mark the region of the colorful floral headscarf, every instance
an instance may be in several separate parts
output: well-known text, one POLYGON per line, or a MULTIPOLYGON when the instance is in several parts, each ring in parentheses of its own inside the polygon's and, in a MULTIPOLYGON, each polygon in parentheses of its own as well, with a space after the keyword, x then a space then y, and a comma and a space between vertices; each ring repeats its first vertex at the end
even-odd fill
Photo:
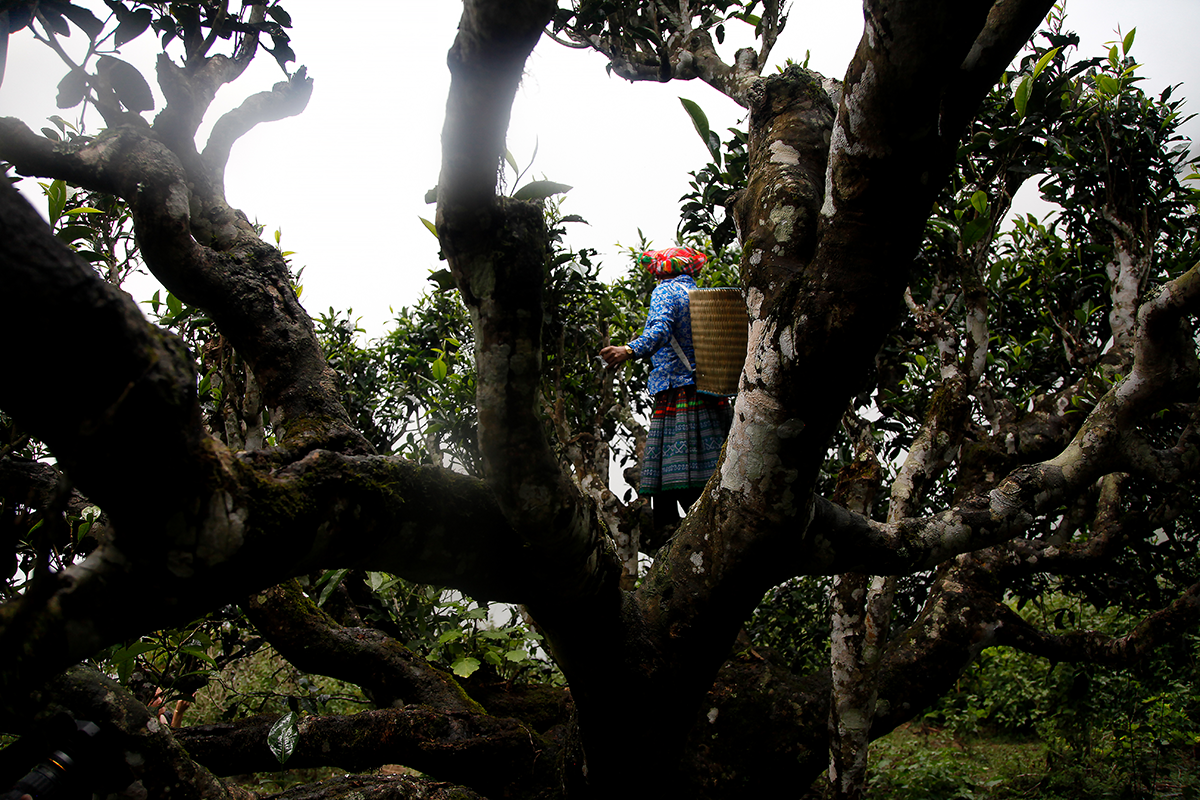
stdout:
POLYGON ((644 251, 638 260, 652 274, 659 280, 676 277, 685 274, 695 276, 700 272, 707 260, 707 255, 692 248, 682 247, 651 251, 644 251))

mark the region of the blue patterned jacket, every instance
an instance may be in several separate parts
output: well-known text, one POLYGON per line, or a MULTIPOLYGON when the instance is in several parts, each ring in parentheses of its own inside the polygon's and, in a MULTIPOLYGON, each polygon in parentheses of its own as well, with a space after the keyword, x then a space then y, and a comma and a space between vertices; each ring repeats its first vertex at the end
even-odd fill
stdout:
POLYGON ((691 367, 695 361, 692 338, 688 291, 697 288, 694 279, 689 274, 660 281, 652 293, 649 314, 642 334, 628 345, 639 358, 652 353, 652 366, 647 389, 651 395, 667 390, 694 384, 694 374, 691 367), (692 364, 683 365, 669 342, 673 333, 692 364))

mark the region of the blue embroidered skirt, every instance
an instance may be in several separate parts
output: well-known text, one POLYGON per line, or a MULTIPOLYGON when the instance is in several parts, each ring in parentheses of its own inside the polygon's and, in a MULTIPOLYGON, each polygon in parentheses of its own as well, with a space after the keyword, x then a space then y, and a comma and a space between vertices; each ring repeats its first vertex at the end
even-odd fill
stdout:
POLYGON ((649 431, 644 449, 639 494, 652 495, 675 489, 702 488, 713 473, 732 419, 732 410, 728 398, 698 393, 694 384, 657 393, 649 431))

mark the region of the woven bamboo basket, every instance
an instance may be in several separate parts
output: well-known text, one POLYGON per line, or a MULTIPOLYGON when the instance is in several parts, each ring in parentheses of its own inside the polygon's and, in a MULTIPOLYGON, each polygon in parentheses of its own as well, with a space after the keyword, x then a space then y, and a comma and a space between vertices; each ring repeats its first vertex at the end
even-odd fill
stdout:
POLYGON ((693 343, 696 360, 696 385, 698 391, 716 395, 729 396, 737 393, 740 377, 746 359, 749 320, 741 290, 734 288, 698 289, 689 292, 689 300, 693 343))

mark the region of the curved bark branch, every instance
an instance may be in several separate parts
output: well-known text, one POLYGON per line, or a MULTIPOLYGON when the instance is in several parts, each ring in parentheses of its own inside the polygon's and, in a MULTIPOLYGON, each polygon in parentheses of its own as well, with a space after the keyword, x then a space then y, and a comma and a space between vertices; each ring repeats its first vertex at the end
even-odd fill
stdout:
MULTIPOLYGON (((506 787, 535 779, 545 782, 557 756, 550 744, 514 719, 498 719, 482 714, 446 714, 423 708, 367 711, 348 716, 303 716, 298 722, 297 744, 287 763, 288 769, 330 766, 356 771, 398 762, 440 779, 467 783, 489 796, 502 796, 506 787)), ((179 730, 175 736, 195 760, 224 775, 279 770, 281 765, 268 746, 267 734, 279 715, 257 715, 234 723, 196 726, 179 730)))
POLYGON ((259 124, 298 115, 305 109, 312 93, 313 81, 307 75, 305 68, 301 67, 288 81, 276 83, 270 92, 261 92, 251 96, 235 109, 225 113, 214 125, 203 153, 204 162, 213 173, 218 187, 224 187, 224 172, 234 143, 259 124))
POLYGON ((1058 662, 1083 662, 1113 666, 1128 666, 1143 658, 1165 642, 1177 639, 1183 633, 1195 629, 1200 622, 1200 584, 1194 584, 1169 606, 1148 616, 1137 624, 1134 629, 1124 636, 1114 637, 1094 631, 1081 631, 1055 635, 1038 630, 1006 606, 1001 606, 1001 626, 997 635, 998 643, 1058 662))
POLYGON ((247 616, 267 641, 285 658, 299 669, 348 681, 361 687, 377 706, 399 708, 413 704, 423 704, 441 712, 479 713, 483 711, 450 676, 436 669, 425 660, 376 628, 350 628, 339 625, 305 596, 296 582, 290 581, 253 596, 244 605, 247 616))
MULTIPOLYGON (((281 445, 303 449, 331 443, 370 453, 371 447, 352 426, 336 395, 336 376, 325 362, 311 321, 295 296, 287 266, 278 250, 259 239, 245 218, 220 202, 210 203, 207 217, 192 216, 190 176, 174 153, 138 127, 109 130, 90 142, 64 147, 32 133, 21 121, 0 118, 0 154, 26 173, 58 177, 91 189, 118 195, 131 205, 142 253, 154 274, 182 300, 204 308, 249 362, 262 387, 267 404, 276 411, 281 445)), ((24 217, 24 228, 42 230, 49 241, 55 241, 42 221, 30 219, 31 209, 24 217)), ((31 283, 48 281, 49 277, 36 272, 28 275, 31 283)), ((36 286, 14 285, 10 291, 41 291, 36 286)), ((61 305, 71 303, 70 295, 57 301, 61 305)))
POLYGON ((760 64, 765 64, 765 57, 748 48, 739 50, 732 65, 725 63, 717 53, 709 32, 698 29, 682 34, 676 34, 654 54, 631 51, 613 37, 596 38, 591 46, 607 57, 615 74, 631 82, 699 79, 744 107, 749 107, 749 94, 754 83, 761 77, 760 64))
POLYGON ((651 3, 647 12, 631 11, 619 12, 609 15, 610 34, 599 35, 567 30, 574 42, 555 40, 566 46, 591 48, 607 57, 612 72, 631 82, 699 79, 744 107, 749 107, 752 87, 761 76, 761 71, 786 23, 787 16, 778 0, 767 0, 760 14, 761 44, 758 51, 748 47, 738 50, 732 64, 725 63, 718 54, 708 28, 712 21, 705 20, 702 27, 694 27, 693 13, 686 0, 676 5, 664 2, 651 3), (653 37, 646 32, 652 25, 653 37))
POLYGON ((249 63, 219 55, 204 57, 201 64, 184 67, 176 66, 166 53, 160 53, 157 60, 158 83, 168 104, 155 118, 153 129, 172 150, 180 154, 194 155, 196 151, 195 136, 219 89, 239 77, 249 63))
POLYGON ((137 514, 115 514, 117 537, 91 554, 84 562, 56 576, 49 597, 31 597, 0 607, 0 642, 9 654, 8 687, 14 687, 65 667, 116 641, 198 616, 215 604, 229 603, 318 567, 367 567, 385 570, 415 581, 459 588, 474 596, 501 600, 537 602, 553 596, 483 485, 477 480, 391 458, 343 456, 319 450, 275 474, 255 470, 218 452, 189 466, 193 474, 184 497, 166 496, 148 520, 137 514))

